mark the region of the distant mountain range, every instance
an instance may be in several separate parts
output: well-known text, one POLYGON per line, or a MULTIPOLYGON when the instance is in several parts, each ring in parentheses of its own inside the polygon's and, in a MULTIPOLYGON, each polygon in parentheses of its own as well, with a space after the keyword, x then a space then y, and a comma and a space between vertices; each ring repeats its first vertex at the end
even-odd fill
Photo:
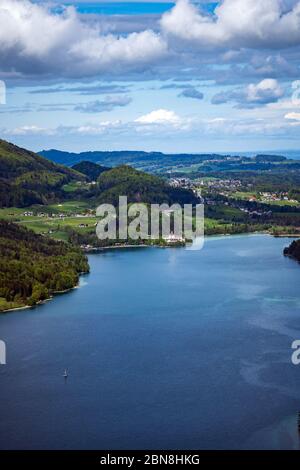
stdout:
MULTIPOLYGON (((142 172, 125 164, 112 168, 89 161, 77 162, 72 168, 59 164, 25 149, 21 148, 3 140, 0 140, 0 207, 25 207, 35 204, 47 204, 72 198, 88 201, 92 204, 103 202, 117 204, 119 195, 127 195, 129 202, 182 203, 196 203, 197 199, 191 190, 170 187, 163 178, 142 172)), ((118 164, 121 159, 117 159, 118 164)))
MULTIPOLYGON (((109 167, 113 167, 121 165, 129 165, 141 170, 153 173, 179 173, 188 169, 193 172, 197 171, 204 172, 216 171, 263 170, 269 170, 275 165, 289 161, 286 157, 279 155, 270 155, 266 154, 257 155, 252 157, 244 156, 213 154, 167 154, 159 152, 129 151, 98 151, 75 153, 71 153, 53 149, 39 152, 41 155, 57 163, 71 167, 83 161, 88 161, 109 167)), ((294 161, 295 166, 300 164, 294 161)))
POLYGON ((0 139, 0 207, 25 207, 34 204, 47 204, 72 197, 82 199, 115 201, 119 194, 131 194, 131 202, 138 202, 143 199, 148 202, 152 201, 186 201, 191 199, 192 193, 184 194, 178 190, 171 194, 170 188, 163 179, 156 177, 165 175, 192 177, 212 176, 230 178, 254 175, 256 177, 262 173, 269 179, 271 174, 282 179, 297 178, 300 162, 278 155, 257 155, 253 157, 212 154, 167 154, 156 152, 133 151, 68 153, 55 150, 44 151, 39 155, 0 139), (97 186, 88 184, 97 180, 97 186))
POLYGON ((150 162, 157 163, 162 161, 166 164, 170 164, 175 165, 180 163, 184 160, 190 162, 198 163, 206 160, 225 159, 228 157, 222 155, 214 154, 166 154, 159 152, 129 151, 95 151, 76 153, 61 151, 54 149, 50 150, 44 150, 38 153, 51 160, 64 165, 71 166, 82 161, 89 161, 110 166, 116 166, 122 164, 141 164, 145 163, 149 164, 150 162))

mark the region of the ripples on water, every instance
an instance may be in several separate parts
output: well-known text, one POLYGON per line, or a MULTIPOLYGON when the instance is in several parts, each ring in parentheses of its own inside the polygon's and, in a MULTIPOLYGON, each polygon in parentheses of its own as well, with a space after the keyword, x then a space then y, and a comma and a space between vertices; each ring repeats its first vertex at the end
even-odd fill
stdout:
POLYGON ((0 337, 7 342, 8 364, 0 367, 0 448, 169 448, 298 448, 299 442, 296 423, 297 413, 300 408, 300 368, 291 364, 291 342, 300 338, 300 300, 299 295, 300 265, 282 256, 282 250, 291 240, 258 236, 213 237, 207 240, 202 251, 160 248, 116 250, 90 256, 91 274, 81 277, 81 287, 37 308, 0 316, 0 337), (66 382, 62 376, 65 367, 70 373, 66 382))

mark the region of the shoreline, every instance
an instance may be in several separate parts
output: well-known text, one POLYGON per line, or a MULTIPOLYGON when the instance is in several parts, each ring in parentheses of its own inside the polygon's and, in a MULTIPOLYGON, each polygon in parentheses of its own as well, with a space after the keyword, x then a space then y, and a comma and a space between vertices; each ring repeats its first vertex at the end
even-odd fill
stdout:
POLYGON ((157 246, 155 245, 148 245, 144 244, 136 245, 131 245, 123 244, 121 245, 111 245, 100 247, 92 247, 88 249, 82 249, 83 252, 87 254, 91 254, 104 251, 104 250, 113 249, 135 248, 143 248, 153 246, 157 246))
MULTIPOLYGON (((146 245, 148 244, 132 245, 123 244, 121 245, 116 245, 100 247, 92 247, 87 250, 81 250, 87 254, 95 254, 103 252, 103 251, 112 249, 114 250, 118 249, 135 248, 182 248, 186 246, 170 245, 162 246, 164 245, 146 245)), ((12 308, 0 311, 0 315, 6 313, 34 308, 45 303, 54 299, 56 295, 61 295, 69 292, 80 287, 78 280, 78 283, 74 286, 65 290, 52 292, 50 297, 31 306, 27 305, 12 308)), ((300 234, 274 234, 267 232, 261 231, 263 232, 248 232, 233 234, 215 234, 205 235, 205 238, 218 237, 240 236, 253 235, 267 235, 271 236, 275 238, 300 238, 300 234)), ((79 277, 88 273, 89 272, 83 272, 79 273, 79 277)))
POLYGON ((270 234, 275 238, 300 238, 300 234, 286 234, 280 233, 282 234, 270 234))
MULTIPOLYGON (((80 281, 79 279, 77 283, 75 286, 59 291, 53 291, 50 296, 49 298, 40 301, 33 305, 26 305, 12 308, 0 311, 0 315, 6 313, 23 310, 36 308, 37 307, 46 303, 47 302, 51 301, 58 295, 62 295, 71 291, 79 288, 80 286, 80 281)), ((89 273, 87 272, 82 272, 78 274, 81 276, 89 273)))
MULTIPOLYGON (((175 242, 174 244, 164 245, 155 244, 147 245, 149 244, 131 245, 125 244, 115 245, 111 245, 100 247, 91 247, 88 249, 82 249, 84 253, 89 254, 100 252, 104 250, 115 249, 138 248, 181 248, 187 245, 177 245, 175 242)), ((218 237, 222 237, 254 235, 267 235, 271 236, 275 238, 300 238, 300 233, 296 234, 288 234, 282 233, 274 234, 267 231, 255 231, 251 232, 231 233, 219 233, 204 235, 204 238, 218 237)), ((186 242, 189 244, 191 242, 186 242)))

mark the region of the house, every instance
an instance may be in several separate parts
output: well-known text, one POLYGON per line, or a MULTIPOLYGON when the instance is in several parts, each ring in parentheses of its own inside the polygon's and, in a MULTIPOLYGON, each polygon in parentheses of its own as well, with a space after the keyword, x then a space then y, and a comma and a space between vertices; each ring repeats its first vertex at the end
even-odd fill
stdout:
POLYGON ((179 243, 185 242, 185 240, 182 236, 178 236, 172 232, 171 233, 168 237, 165 238, 165 241, 168 243, 176 243, 181 242, 179 243))

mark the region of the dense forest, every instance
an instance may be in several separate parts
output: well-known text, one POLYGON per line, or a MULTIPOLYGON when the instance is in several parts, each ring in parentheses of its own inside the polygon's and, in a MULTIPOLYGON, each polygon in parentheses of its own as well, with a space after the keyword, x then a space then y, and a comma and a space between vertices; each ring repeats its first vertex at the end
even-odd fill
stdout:
POLYGON ((65 290, 74 287, 78 282, 80 272, 88 272, 89 268, 86 256, 75 246, 55 241, 37 234, 16 224, 0 220, 0 310, 27 305, 33 305, 50 297, 53 292, 65 290))
POLYGON ((82 162, 76 164, 72 166, 72 169, 79 172, 83 174, 87 177, 89 181, 96 181, 100 175, 102 173, 111 169, 110 167, 101 166, 96 163, 88 161, 80 161, 82 162))
POLYGON ((25 207, 34 204, 44 204, 60 199, 64 194, 62 189, 63 185, 72 181, 83 181, 87 178, 75 170, 58 165, 34 153, 16 146, 3 140, 0 140, 0 207, 25 207))
POLYGON ((126 195, 130 203, 134 202, 151 203, 167 203, 171 204, 176 203, 182 204, 189 203, 197 204, 198 200, 192 191, 180 188, 171 188, 162 178, 139 171, 129 166, 123 165, 101 174, 98 179, 97 194, 97 203, 105 203, 118 204, 119 200, 119 195, 126 195))

